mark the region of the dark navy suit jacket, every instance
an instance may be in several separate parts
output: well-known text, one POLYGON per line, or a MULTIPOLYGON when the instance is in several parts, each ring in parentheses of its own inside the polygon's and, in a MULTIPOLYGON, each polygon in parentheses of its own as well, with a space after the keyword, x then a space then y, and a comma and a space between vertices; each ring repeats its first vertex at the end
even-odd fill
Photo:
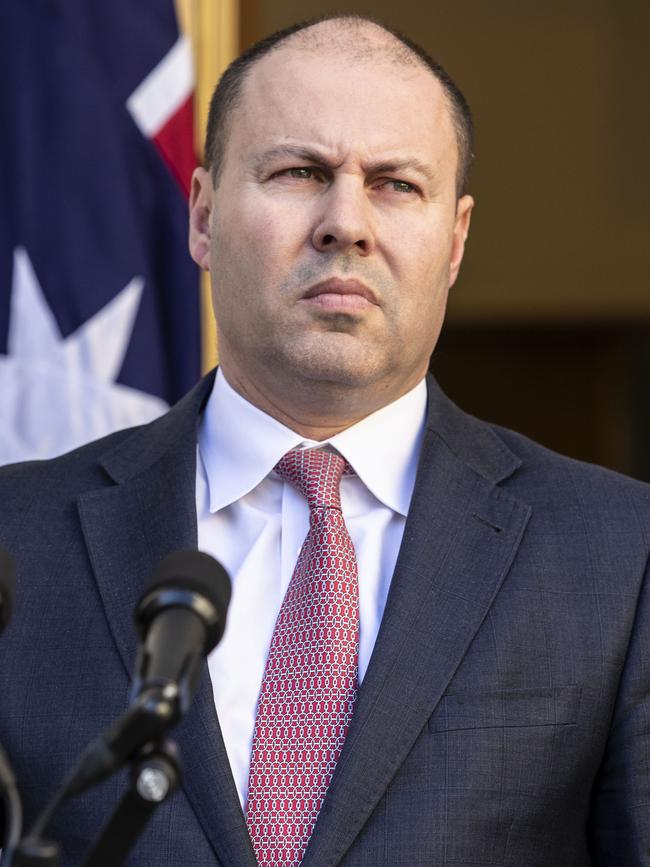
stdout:
MULTIPOLYGON (((449 402, 430 380, 428 420, 414 494, 382 624, 343 752, 303 863, 305 867, 561 867, 650 865, 650 589, 647 578, 650 543, 650 487, 600 469, 562 458, 517 435, 470 418, 449 402)), ((196 424, 212 381, 208 377, 166 416, 143 428, 117 434, 52 461, 6 468, 0 472, 0 540, 16 559, 19 583, 14 618, 0 641, 0 737, 16 769, 29 823, 86 745, 125 710, 136 646, 132 609, 154 565, 169 551, 196 545, 195 480, 196 424)), ((206 670, 197 700, 176 731, 184 766, 184 788, 159 810, 128 863, 140 867, 254 867, 255 863, 220 732, 206 670)), ((75 865, 120 795, 125 780, 117 778, 71 802, 51 828, 64 845, 64 865, 75 865)))

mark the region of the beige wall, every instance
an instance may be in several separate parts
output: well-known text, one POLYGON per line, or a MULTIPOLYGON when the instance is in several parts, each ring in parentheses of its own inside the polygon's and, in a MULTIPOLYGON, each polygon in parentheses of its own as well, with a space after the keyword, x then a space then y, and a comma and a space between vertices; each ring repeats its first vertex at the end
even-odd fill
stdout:
MULTIPOLYGON (((407 0, 397 3, 340 1, 333 8, 375 14, 418 40, 451 71, 473 106, 478 132, 473 191, 478 200, 468 257, 451 301, 450 320, 460 323, 508 323, 650 321, 649 257, 650 213, 647 40, 650 23, 650 5, 644 0, 443 0, 428 4, 407 0)), ((277 28, 332 9, 317 0, 241 0, 242 47, 277 28)))

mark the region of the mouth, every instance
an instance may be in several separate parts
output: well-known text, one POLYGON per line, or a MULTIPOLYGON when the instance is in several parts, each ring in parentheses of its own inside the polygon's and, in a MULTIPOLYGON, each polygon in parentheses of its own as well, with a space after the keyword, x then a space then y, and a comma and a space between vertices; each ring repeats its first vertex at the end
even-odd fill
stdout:
POLYGON ((308 288, 301 300, 305 301, 312 305, 328 310, 337 311, 357 311, 380 305, 376 296, 370 288, 360 281, 353 279, 329 278, 308 288))

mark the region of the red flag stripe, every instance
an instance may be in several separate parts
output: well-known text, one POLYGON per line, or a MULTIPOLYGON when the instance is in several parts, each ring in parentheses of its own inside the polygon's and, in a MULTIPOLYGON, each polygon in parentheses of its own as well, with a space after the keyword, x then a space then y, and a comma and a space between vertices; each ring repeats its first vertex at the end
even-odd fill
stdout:
POLYGON ((192 96, 191 94, 182 105, 153 138, 154 142, 165 162, 188 198, 189 195, 192 173, 196 165, 196 156, 193 144, 193 119, 192 96))
POLYGON ((192 98, 194 89, 194 71, 190 43, 186 36, 181 35, 170 50, 142 81, 127 100, 127 107, 137 126, 146 137, 152 139, 172 173, 186 194, 188 194, 192 170, 196 164, 193 142, 192 98))

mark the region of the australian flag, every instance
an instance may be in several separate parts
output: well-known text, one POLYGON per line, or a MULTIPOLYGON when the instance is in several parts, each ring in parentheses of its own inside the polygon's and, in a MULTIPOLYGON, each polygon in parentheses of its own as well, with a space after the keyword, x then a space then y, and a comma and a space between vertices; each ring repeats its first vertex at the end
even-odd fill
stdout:
POLYGON ((0 463, 57 454, 116 429, 152 419, 183 394, 200 375, 199 272, 187 253, 187 191, 194 162, 191 102, 194 84, 189 43, 179 32, 172 0, 0 0, 0 463))

